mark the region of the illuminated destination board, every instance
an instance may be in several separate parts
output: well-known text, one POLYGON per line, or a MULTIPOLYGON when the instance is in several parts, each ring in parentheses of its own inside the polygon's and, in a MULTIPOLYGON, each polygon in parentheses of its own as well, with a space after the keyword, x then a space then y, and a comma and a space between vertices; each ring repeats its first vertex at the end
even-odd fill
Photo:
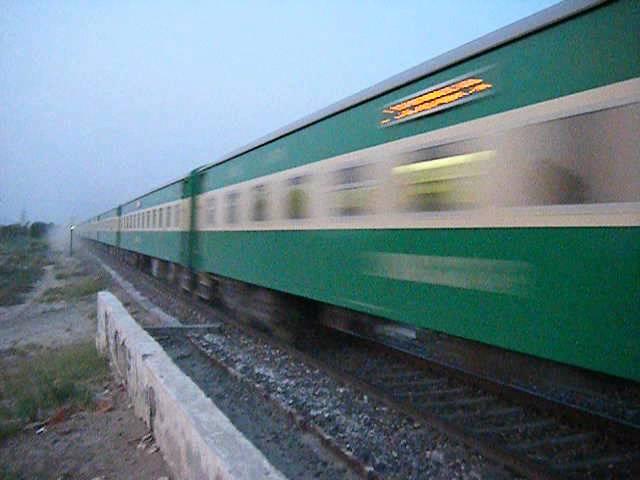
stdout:
POLYGON ((491 92, 494 86, 479 76, 471 75, 427 89, 388 105, 382 111, 383 118, 379 122, 379 126, 386 127, 441 111, 481 97, 491 92))

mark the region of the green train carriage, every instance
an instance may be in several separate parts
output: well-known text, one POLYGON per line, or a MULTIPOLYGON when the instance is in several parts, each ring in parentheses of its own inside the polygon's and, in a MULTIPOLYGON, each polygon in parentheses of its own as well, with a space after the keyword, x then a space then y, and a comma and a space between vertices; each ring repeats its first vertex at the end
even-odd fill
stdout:
POLYGON ((189 195, 184 191, 186 179, 179 179, 122 205, 122 220, 124 224, 122 230, 120 248, 141 253, 150 257, 157 258, 173 263, 187 265, 187 260, 185 253, 187 249, 185 242, 189 234, 189 201, 184 199, 189 195))
POLYGON ((98 242, 115 247, 119 246, 119 208, 114 208, 78 224, 77 227, 77 233, 80 237, 98 242))
POLYGON ((640 4, 630 0, 565 2, 424 64, 279 131, 119 208, 119 237, 107 236, 102 241, 182 267, 292 294, 384 318, 412 327, 429 329, 633 380, 640 380, 640 151, 637 133, 640 129, 640 4))

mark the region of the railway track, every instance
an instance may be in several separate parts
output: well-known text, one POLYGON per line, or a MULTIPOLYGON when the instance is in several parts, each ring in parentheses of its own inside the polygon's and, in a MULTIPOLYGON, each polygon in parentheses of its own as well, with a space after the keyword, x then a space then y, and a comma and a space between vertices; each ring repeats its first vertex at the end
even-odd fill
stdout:
POLYGON ((411 356, 363 339, 348 338, 343 341, 332 342, 333 348, 318 349, 310 345, 307 351, 318 361, 335 369, 346 379, 355 379, 366 389, 392 406, 413 416, 438 427, 448 434, 474 448, 486 456, 504 463, 519 473, 531 478, 638 478, 640 474, 640 431, 634 426, 581 409, 445 366, 411 356))
MULTIPOLYGON (((406 414, 420 422, 434 426, 448 435, 462 442, 489 458, 528 478, 637 478, 640 474, 640 435, 637 427, 584 410, 464 372, 451 367, 430 362, 364 339, 321 329, 295 348, 279 343, 279 348, 325 371, 346 384, 355 385, 372 397, 406 414)), ((146 293, 155 297, 168 296, 171 303, 192 318, 193 323, 203 323, 213 316, 223 320, 225 315, 209 306, 198 302, 158 280, 119 263, 119 270, 125 270, 139 281, 144 280, 146 293)), ((250 330, 251 335, 266 339, 263 333, 250 330)), ((202 342, 194 342, 197 348, 204 349, 202 342)))

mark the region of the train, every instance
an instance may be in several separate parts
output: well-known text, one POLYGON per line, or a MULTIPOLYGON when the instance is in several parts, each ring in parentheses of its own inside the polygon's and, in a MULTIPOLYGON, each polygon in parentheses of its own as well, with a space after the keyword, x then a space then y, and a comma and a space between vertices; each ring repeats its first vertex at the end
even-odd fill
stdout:
POLYGON ((313 302, 328 311, 349 312, 369 320, 379 319, 410 332, 431 331, 639 382, 640 378, 640 4, 637 0, 565 1, 419 65, 255 141, 154 190, 82 222, 75 228, 82 238, 146 263, 155 274, 178 281, 208 296, 215 286, 236 285, 221 292, 256 291, 313 302))

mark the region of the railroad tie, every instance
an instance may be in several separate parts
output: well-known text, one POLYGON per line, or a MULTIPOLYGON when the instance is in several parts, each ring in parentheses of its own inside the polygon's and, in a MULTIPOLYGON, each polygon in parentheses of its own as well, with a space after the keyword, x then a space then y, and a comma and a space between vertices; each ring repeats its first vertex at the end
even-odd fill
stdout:
POLYGON ((567 445, 567 444, 578 443, 592 438, 595 436, 595 432, 587 432, 585 433, 581 433, 545 438, 538 440, 518 443, 510 446, 508 449, 520 451, 525 451, 541 447, 567 445))
POLYGON ((473 432, 477 434, 508 433, 510 432, 540 429, 556 424, 553 420, 540 420, 538 421, 534 421, 496 427, 485 427, 472 429, 473 432))

